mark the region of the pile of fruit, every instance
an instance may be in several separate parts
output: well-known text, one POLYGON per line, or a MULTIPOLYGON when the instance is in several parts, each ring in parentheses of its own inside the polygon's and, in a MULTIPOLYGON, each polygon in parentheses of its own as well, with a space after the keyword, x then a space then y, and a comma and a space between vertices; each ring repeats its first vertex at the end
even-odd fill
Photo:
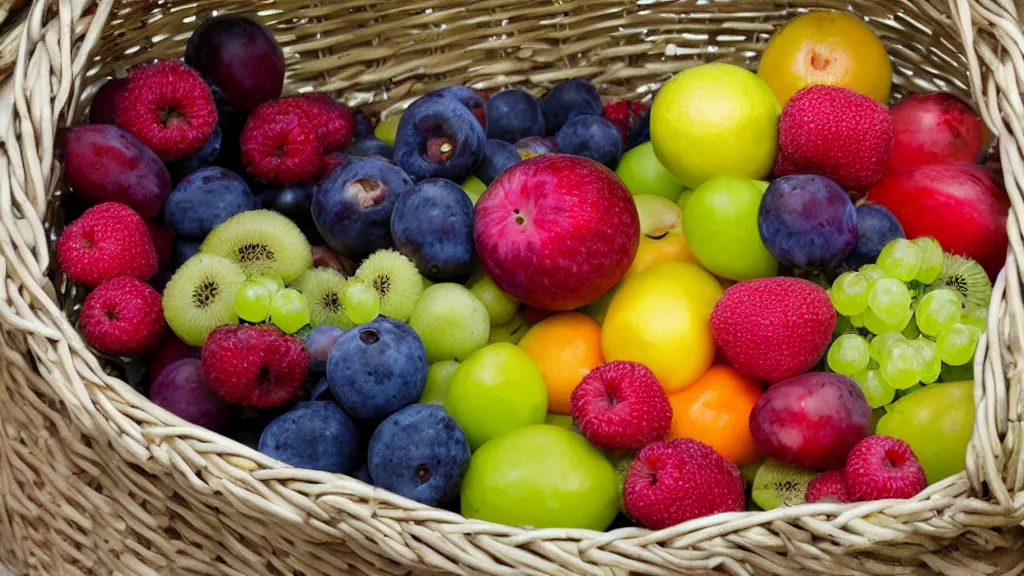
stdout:
POLYGON ((293 466, 347 474, 402 496, 512 526, 603 528, 636 524, 655 530, 714 513, 801 504, 909 497, 962 469, 974 419, 972 360, 986 321, 993 278, 1005 257, 1008 202, 994 166, 983 165, 991 142, 981 120, 964 102, 949 94, 913 95, 888 108, 892 70, 884 47, 862 21, 841 12, 814 12, 795 19, 772 38, 756 73, 723 63, 697 66, 675 75, 647 104, 603 99, 585 79, 557 83, 542 99, 515 87, 488 94, 457 85, 422 96, 403 111, 378 120, 318 92, 282 97, 285 63, 280 47, 259 24, 236 15, 209 18, 190 37, 184 59, 148 63, 102 85, 91 104, 89 124, 68 129, 63 144, 66 226, 56 244, 57 261, 69 281, 90 288, 77 319, 80 331, 96 353, 122 366, 154 403, 190 422, 223 433, 293 466))

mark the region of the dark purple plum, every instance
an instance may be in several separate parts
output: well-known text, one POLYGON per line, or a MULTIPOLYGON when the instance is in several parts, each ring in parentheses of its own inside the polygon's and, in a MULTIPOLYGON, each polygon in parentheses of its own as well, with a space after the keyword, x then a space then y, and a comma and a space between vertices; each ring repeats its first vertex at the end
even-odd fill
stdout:
POLYGON ((218 126, 221 131, 221 145, 214 164, 227 168, 240 174, 244 174, 245 170, 241 160, 241 151, 240 147, 241 135, 248 117, 248 112, 236 108, 229 103, 221 90, 215 86, 210 86, 217 107, 218 117, 218 126))
POLYGON ((323 240, 320 235, 313 220, 311 209, 313 197, 316 190, 315 185, 306 183, 292 185, 281 188, 272 188, 263 192, 256 198, 260 208, 276 211, 286 216, 294 222, 303 232, 311 243, 315 245, 323 244, 323 240))
POLYGON ((413 262, 424 276, 434 282, 463 281, 472 273, 475 259, 473 228, 474 208, 469 196, 455 183, 442 179, 426 179, 395 202, 390 224, 395 247, 413 262))
POLYGON ((89 113, 89 124, 102 124, 117 125, 117 112, 120 98, 127 84, 127 78, 111 78, 98 89, 91 103, 89 113))
POLYGON ((65 170, 65 180, 74 192, 89 204, 108 202, 119 202, 129 206, 145 219, 152 218, 160 211, 171 192, 171 180, 167 169, 154 152, 129 133, 114 126, 106 124, 94 124, 69 128, 64 135, 63 161, 65 170))
POLYGON ((310 371, 323 373, 326 369, 326 362, 331 349, 337 340, 344 332, 341 328, 331 325, 321 325, 313 328, 306 333, 303 338, 305 346, 310 357, 310 371))
POLYGON ((857 211, 845 191, 834 181, 818 175, 789 175, 774 180, 765 191, 759 208, 758 221, 760 235, 767 249, 782 263, 798 269, 834 269, 839 266, 857 243, 857 211))
POLYGON ((381 159, 347 156, 344 163, 332 171, 325 181, 318 186, 313 198, 312 213, 315 224, 328 246, 343 255, 358 261, 376 250, 391 247, 393 243, 390 228, 391 215, 396 200, 413 187, 412 179, 400 168, 381 159))
POLYGON ((353 140, 359 140, 373 136, 374 126, 372 120, 360 110, 353 110, 353 117, 355 124, 355 131, 353 135, 353 140))
POLYGON ((485 137, 483 128, 472 112, 457 100, 439 93, 431 93, 417 100, 405 111, 398 125, 394 149, 394 158, 398 165, 416 181, 428 178, 445 178, 461 183, 472 171, 481 159, 485 137))
POLYGON ((906 237, 903 228, 891 211, 880 205, 865 204, 856 208, 857 220, 858 239, 853 249, 846 258, 846 265, 855 270, 866 264, 874 263, 883 248, 892 240, 906 237))
POLYGON ((192 240, 181 238, 176 238, 174 245, 170 265, 172 270, 176 270, 186 261, 198 252, 203 240, 204 239, 192 240))
POLYGON ((244 110, 251 110, 260 104, 281 97, 283 86, 285 64, 282 50, 271 34, 260 24, 250 19, 236 15, 223 15, 206 19, 192 34, 187 42, 184 59, 186 63, 199 71, 210 83, 220 88, 228 101, 235 107, 244 110))
POLYGON ((622 154, 622 137, 616 126, 602 116, 580 115, 569 120, 557 133, 556 140, 560 152, 584 157, 598 162, 612 169, 616 166, 622 154))
POLYGON ((152 383, 150 390, 150 399, 156 404, 185 420, 213 431, 219 431, 229 424, 237 414, 237 408, 223 400, 208 385, 203 375, 201 361, 194 358, 184 358, 165 367, 152 383))
POLYGON ((593 115, 600 116, 602 112, 602 104, 598 91, 590 82, 580 79, 569 79, 558 84, 543 98, 542 107, 547 135, 555 135, 568 120, 581 115, 593 115))
POLYGON ((501 140, 485 140, 483 156, 474 173, 482 181, 488 185, 504 170, 521 160, 519 153, 513 145, 501 140))
POLYGON ((513 144, 527 137, 543 136, 545 132, 544 115, 539 101, 529 92, 519 89, 512 89, 502 91, 494 95, 486 102, 487 126, 487 138, 501 140, 513 144))
POLYGON ((232 171, 219 167, 204 167, 190 173, 181 180, 170 194, 165 205, 165 224, 178 238, 191 239, 202 239, 214 228, 236 214, 257 208, 257 202, 244 179, 232 171))
POLYGON ((212 165, 216 162, 221 150, 223 132, 220 125, 216 125, 211 135, 200 150, 193 155, 167 165, 169 172, 174 175, 175 179, 179 180, 188 174, 200 168, 212 165))
POLYGON ((650 112, 646 111, 638 118, 636 123, 631 129, 627 138, 626 149, 630 149, 650 140, 650 112))
POLYGON ((296 467, 345 474, 354 471, 359 446, 358 431, 352 419, 334 402, 326 401, 299 402, 294 408, 272 420, 263 431, 260 437, 258 449, 261 453, 296 467))
POLYGON ((453 98, 463 104, 477 119, 485 131, 487 127, 487 114, 486 105, 484 99, 474 90, 465 86, 455 85, 437 91, 439 94, 453 98))
POLYGON ((394 148, 386 142, 375 137, 371 136, 359 140, 349 147, 346 153, 351 155, 365 157, 370 157, 374 156, 390 160, 394 158, 394 148))
POLYGON ((554 137, 527 137, 517 142, 514 146, 519 153, 522 159, 526 159, 534 156, 559 153, 559 149, 556 141, 554 137))

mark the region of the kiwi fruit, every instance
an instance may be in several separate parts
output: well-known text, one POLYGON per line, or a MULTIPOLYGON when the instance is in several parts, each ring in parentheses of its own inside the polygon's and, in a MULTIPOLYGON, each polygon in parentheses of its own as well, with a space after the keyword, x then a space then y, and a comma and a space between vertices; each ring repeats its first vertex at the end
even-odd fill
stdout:
POLYGON ((375 252, 366 258, 356 271, 356 275, 370 281, 380 296, 381 306, 380 313, 393 319, 404 322, 408 320, 424 290, 423 278, 411 260, 392 249, 383 249, 375 252))
POLYGON ((278 274, 287 285, 313 266, 312 248, 305 236, 294 222, 280 213, 268 210, 254 210, 236 214, 210 232, 200 247, 200 252, 217 255, 238 262, 248 276, 256 276, 269 268, 278 274))
POLYGON ((175 334, 184 342, 192 346, 202 346, 211 332, 219 326, 238 323, 239 319, 234 308, 235 295, 248 277, 237 262, 212 254, 198 253, 181 265, 168 282, 163 292, 162 307, 167 323, 175 334))
POLYGON ((945 253, 941 274, 929 287, 929 290, 945 287, 951 288, 961 293, 964 310, 979 309, 987 309, 992 291, 992 285, 986 272, 976 261, 956 255, 945 253))
POLYGON ((311 326, 317 326, 327 324, 347 329, 353 326, 345 311, 341 301, 341 294, 345 287, 347 280, 343 274, 334 268, 326 267, 321 267, 307 270, 289 285, 303 294, 309 303, 310 310, 311 326))
POLYGON ((769 510, 784 506, 791 506, 804 503, 808 484, 817 476, 816 472, 799 467, 786 465, 774 460, 768 459, 758 469, 753 479, 751 495, 753 501, 763 510, 769 510))

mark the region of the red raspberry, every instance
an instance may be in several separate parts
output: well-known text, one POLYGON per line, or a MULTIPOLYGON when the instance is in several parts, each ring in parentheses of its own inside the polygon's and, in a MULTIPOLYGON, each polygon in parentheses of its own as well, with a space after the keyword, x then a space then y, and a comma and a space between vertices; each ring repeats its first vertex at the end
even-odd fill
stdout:
POLYGON ((107 280, 123 276, 128 276, 145 281, 154 275, 158 268, 158 258, 150 233, 141 217, 125 204, 107 202, 90 208, 66 228, 56 243, 56 255, 59 265, 72 281, 91 287, 95 287, 107 280))
POLYGON ((907 442, 886 436, 876 435, 866 438, 858 443, 848 455, 845 473, 849 495, 852 501, 864 501, 884 499, 904 499, 913 497, 927 486, 926 475, 907 442))
POLYGON ((128 82, 119 101, 118 114, 118 125, 136 137, 153 150, 164 162, 176 160, 192 155, 199 151, 209 138, 217 125, 218 115, 211 91, 197 71, 177 60, 166 60, 135 68, 127 77, 128 82))
POLYGON ((808 485, 806 496, 806 502, 813 503, 821 501, 826 499, 843 503, 851 502, 848 492, 844 471, 840 470, 834 470, 823 473, 812 480, 808 485))
POLYGON ((220 326, 210 334, 203 347, 201 360, 204 375, 208 383, 220 397, 231 403, 260 408, 279 406, 292 400, 301 392, 309 364, 309 354, 300 340, 284 333, 273 325, 220 326))
POLYGON ((665 392, 652 372, 643 364, 626 361, 614 361, 598 367, 587 374, 571 394, 570 403, 573 420, 587 439, 600 448, 614 452, 629 452, 638 450, 651 442, 663 439, 668 431, 672 420, 672 410, 665 392))
POLYGON ((80 313, 79 325, 88 343, 101 353, 125 357, 142 355, 154 348, 161 340, 165 330, 161 295, 146 283, 132 277, 120 277, 104 282, 86 297, 80 313))
POLYGON ((150 220, 145 223, 152 238, 156 252, 158 256, 159 266, 162 268, 167 266, 171 259, 175 240, 173 235, 166 227, 163 223, 157 220, 150 220))
POLYGON ((241 134, 241 150, 243 164, 251 174, 271 184, 281 186, 302 182, 314 181, 321 172, 324 160, 317 130, 300 108, 285 100, 267 102, 258 107, 251 113, 241 134))
POLYGON ((324 93, 310 93, 282 100, 288 103, 296 105, 302 111, 317 130, 322 149, 325 153, 342 150, 350 144, 355 130, 355 118, 352 109, 324 93))
POLYGON ((723 512, 743 511, 745 504, 745 496, 742 476, 737 466, 720 455, 708 445, 687 437, 668 441, 652 443, 641 450, 631 465, 625 479, 623 495, 625 508, 629 516, 648 529, 659 530, 693 519, 723 512))

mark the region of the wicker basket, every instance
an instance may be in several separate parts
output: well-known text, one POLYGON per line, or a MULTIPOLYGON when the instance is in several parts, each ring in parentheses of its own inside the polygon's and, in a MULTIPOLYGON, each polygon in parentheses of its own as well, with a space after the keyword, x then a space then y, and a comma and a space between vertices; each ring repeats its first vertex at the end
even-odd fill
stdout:
POLYGON ((36 0, 23 17, 17 65, 0 92, 0 121, 4 146, 0 153, 0 354, 0 554, 14 569, 35 574, 349 574, 457 573, 514 574, 845 573, 852 574, 1021 573, 1019 524, 1024 520, 1024 399, 1020 368, 1024 355, 1024 303, 1021 278, 1024 245, 1019 218, 1024 218, 1024 43, 1017 0, 829 0, 805 1, 466 0, 222 1, 36 0), (117 378, 91 353, 64 314, 75 296, 55 270, 51 249, 61 182, 53 145, 57 129, 80 118, 93 89, 109 75, 155 57, 180 57, 190 30, 213 11, 248 11, 262 20, 283 44, 288 62, 288 90, 315 87, 382 111, 439 86, 462 82, 481 89, 520 84, 540 92, 558 80, 580 76, 593 79, 605 94, 644 99, 674 72, 702 61, 722 60, 752 67, 772 31, 804 8, 852 9, 864 17, 890 47, 899 92, 945 89, 973 100, 997 137, 1005 185, 1014 205, 1008 225, 1012 248, 993 292, 989 331, 981 341, 975 366, 977 418, 964 473, 935 484, 911 501, 805 505, 766 512, 721 514, 654 533, 633 527, 608 533, 560 529, 530 530, 475 521, 409 501, 340 475, 289 468, 224 437, 191 425, 159 409, 117 378), (996 568, 970 556, 1010 547, 1010 565, 996 568))

